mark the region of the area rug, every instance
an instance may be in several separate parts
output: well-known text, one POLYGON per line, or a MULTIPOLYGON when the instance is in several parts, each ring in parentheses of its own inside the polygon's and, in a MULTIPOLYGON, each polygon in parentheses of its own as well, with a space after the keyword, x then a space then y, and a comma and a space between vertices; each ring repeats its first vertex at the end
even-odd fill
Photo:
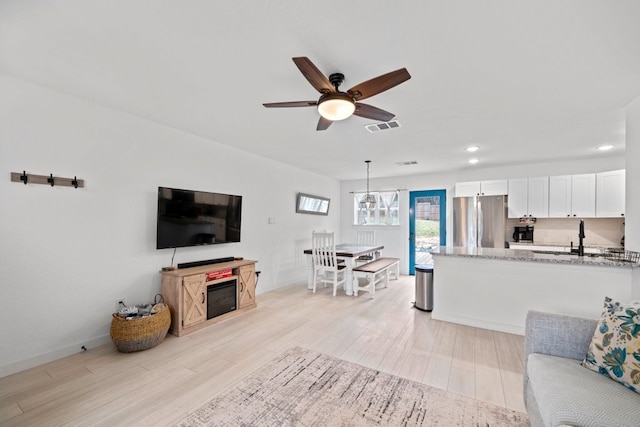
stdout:
POLYGON ((179 423, 180 426, 483 426, 529 426, 527 415, 506 409, 368 368, 300 347, 293 347, 243 380, 222 395, 215 398, 179 423))

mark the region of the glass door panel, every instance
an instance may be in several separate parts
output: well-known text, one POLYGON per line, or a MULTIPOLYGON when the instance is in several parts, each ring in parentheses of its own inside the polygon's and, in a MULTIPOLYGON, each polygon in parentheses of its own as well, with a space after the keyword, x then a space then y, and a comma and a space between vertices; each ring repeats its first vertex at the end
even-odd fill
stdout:
POLYGON ((414 191, 410 192, 410 209, 409 230, 410 234, 409 257, 409 272, 411 275, 415 274, 415 265, 428 264, 432 264, 432 258, 429 252, 431 248, 446 245, 446 190, 428 190, 426 191, 414 191))

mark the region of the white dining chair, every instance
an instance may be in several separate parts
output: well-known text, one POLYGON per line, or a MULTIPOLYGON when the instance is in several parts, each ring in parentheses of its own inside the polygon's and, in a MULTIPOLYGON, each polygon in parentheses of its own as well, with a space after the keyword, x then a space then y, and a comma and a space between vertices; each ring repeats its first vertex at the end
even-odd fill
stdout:
POLYGON ((367 245, 375 245, 375 230, 357 230, 356 233, 356 241, 358 244, 367 245))
MULTIPOLYGON (((356 230, 356 243, 362 245, 367 245, 371 246, 375 245, 375 230, 356 230)), ((359 257, 355 260, 356 264, 361 264, 366 263, 375 259, 379 257, 379 252, 372 252, 359 257)))
POLYGON ((337 261, 334 237, 334 232, 314 232, 312 234, 312 251, 313 273, 313 293, 316 293, 317 282, 319 281, 325 285, 329 283, 333 285, 333 296, 336 296, 338 286, 342 284, 344 288, 346 277, 346 265, 337 261))

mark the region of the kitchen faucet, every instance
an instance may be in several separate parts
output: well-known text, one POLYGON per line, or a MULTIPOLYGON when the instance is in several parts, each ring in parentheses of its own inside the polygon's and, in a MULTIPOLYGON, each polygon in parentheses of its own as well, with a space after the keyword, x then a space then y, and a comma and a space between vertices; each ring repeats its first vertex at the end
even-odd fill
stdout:
POLYGON ((580 220, 579 229, 579 233, 578 238, 579 236, 578 256, 584 256, 584 250, 583 239, 585 238, 584 227, 584 220, 582 219, 580 220))

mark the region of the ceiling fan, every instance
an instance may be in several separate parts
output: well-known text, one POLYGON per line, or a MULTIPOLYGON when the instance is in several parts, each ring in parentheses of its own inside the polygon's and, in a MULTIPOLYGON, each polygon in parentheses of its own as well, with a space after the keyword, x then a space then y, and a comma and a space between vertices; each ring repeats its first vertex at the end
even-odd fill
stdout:
POLYGON ((321 95, 317 101, 302 101, 267 103, 262 104, 268 108, 297 107, 305 107, 316 106, 320 115, 316 130, 326 130, 335 121, 342 120, 352 115, 380 121, 388 121, 395 117, 394 114, 370 105, 362 103, 360 101, 380 93, 400 84, 411 78, 405 67, 379 76, 361 83, 344 92, 338 89, 344 80, 344 75, 340 73, 333 73, 328 78, 306 57, 293 57, 293 61, 305 77, 321 95))

